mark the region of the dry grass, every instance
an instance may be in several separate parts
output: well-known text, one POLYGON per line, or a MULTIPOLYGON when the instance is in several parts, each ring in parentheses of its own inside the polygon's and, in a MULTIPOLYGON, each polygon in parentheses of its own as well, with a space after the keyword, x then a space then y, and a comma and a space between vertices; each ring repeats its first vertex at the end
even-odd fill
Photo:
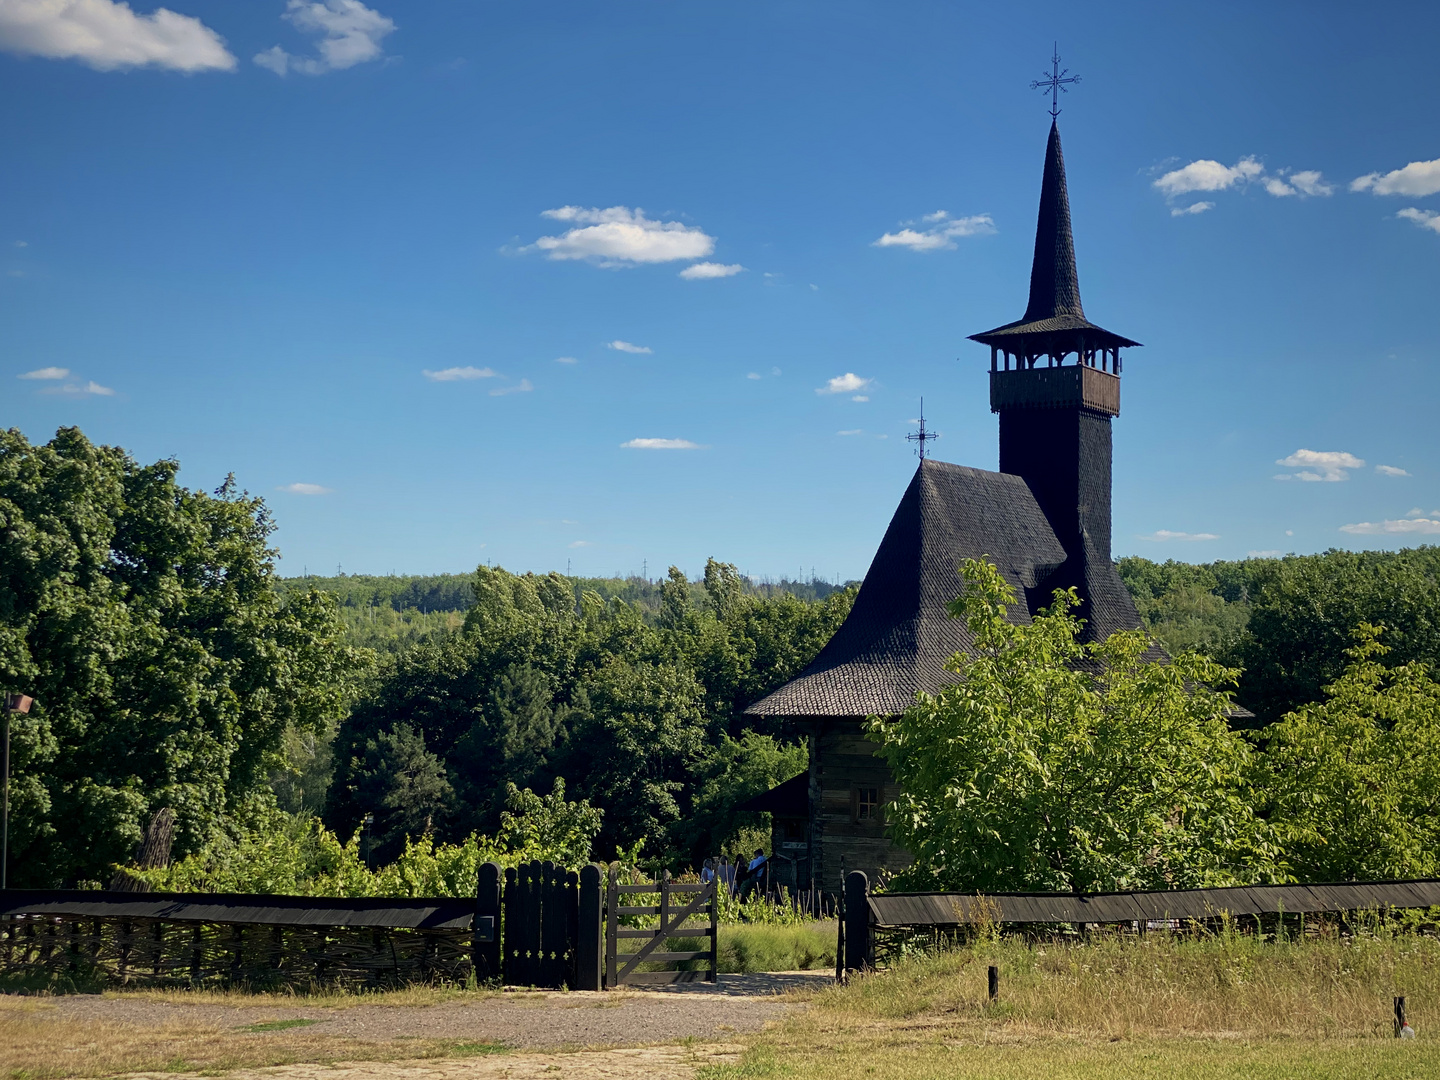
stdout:
POLYGON ((495 1044, 443 1039, 403 1039, 372 1042, 313 1033, 302 1027, 278 1030, 256 1031, 174 1019, 141 1025, 108 1020, 67 1017, 43 998, 26 998, 0 998, 0 1075, 9 1080, 53 1080, 64 1077, 93 1077, 142 1072, 190 1072, 221 1073, 232 1070, 306 1062, 363 1061, 460 1057, 498 1052, 495 1044))
POLYGON ((153 1001, 177 1005, 212 1005, 253 1008, 296 1007, 319 1007, 329 1009, 346 1009, 359 1006, 398 1007, 426 1007, 460 1001, 472 1002, 501 994, 498 989, 475 990, 452 986, 414 985, 391 990, 357 991, 329 988, 301 989, 255 992, 242 989, 139 989, 105 992, 103 996, 153 1001))
POLYGON ((1187 1080, 1227 1077, 1435 1077, 1440 1068, 1440 941, 1411 936, 1277 943, 1231 934, 1198 941, 1165 936, 1097 938, 1083 944, 985 943, 899 963, 893 969, 810 995, 812 1008, 754 1040, 741 1063, 702 1070, 701 1080, 728 1080, 793 1075, 815 1080, 957 1077, 1139 1077, 1184 1075, 1187 1080), (1404 993, 1419 1040, 1401 1042, 1392 1037, 1393 995, 1404 993), (1001 997, 993 1004, 987 999, 987 967, 994 962, 1001 970, 1001 997))

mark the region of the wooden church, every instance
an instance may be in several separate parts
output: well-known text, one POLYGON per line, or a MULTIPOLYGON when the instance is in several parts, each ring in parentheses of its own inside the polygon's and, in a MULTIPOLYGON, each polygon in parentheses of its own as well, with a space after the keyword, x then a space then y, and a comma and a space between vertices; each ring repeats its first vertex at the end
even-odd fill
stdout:
POLYGON ((809 734, 809 770, 741 807, 773 814, 775 881, 836 891, 843 871, 859 869, 869 874, 902 868, 910 857, 886 838, 882 809, 890 794, 888 768, 862 732, 866 717, 896 715, 912 704, 918 691, 933 693, 954 677, 943 667, 948 656, 971 647, 966 625, 948 615, 946 605, 960 593, 959 563, 988 555, 1018 594, 1010 618, 1023 623, 1060 588, 1076 588, 1087 641, 1141 626, 1140 616, 1111 562, 1112 419, 1120 413, 1121 350, 1139 344, 1089 322, 1081 305, 1060 134, 1052 121, 1045 159, 1028 305, 1022 319, 971 337, 991 350, 990 409, 999 415, 999 472, 991 472, 922 458, 877 550, 849 617, 802 674, 746 710, 753 718, 788 718, 809 734))

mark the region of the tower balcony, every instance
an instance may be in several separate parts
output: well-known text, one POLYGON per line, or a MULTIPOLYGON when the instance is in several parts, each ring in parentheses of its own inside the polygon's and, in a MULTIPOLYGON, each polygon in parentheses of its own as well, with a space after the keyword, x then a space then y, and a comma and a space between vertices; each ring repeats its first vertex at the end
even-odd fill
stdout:
POLYGON ((1042 367, 1013 370, 995 370, 990 373, 991 412, 1013 409, 1054 409, 1079 408, 1111 417, 1119 416, 1120 407, 1120 377, 1096 367, 1081 365, 1042 367))

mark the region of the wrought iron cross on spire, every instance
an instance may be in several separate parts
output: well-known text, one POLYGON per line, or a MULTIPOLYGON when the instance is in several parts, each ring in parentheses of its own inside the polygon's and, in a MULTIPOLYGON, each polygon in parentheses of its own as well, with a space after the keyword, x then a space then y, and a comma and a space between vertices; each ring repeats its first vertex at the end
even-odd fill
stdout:
POLYGON ((923 396, 920 403, 919 431, 905 435, 907 440, 917 443, 917 454, 922 461, 926 459, 926 442, 939 438, 939 434, 931 431, 926 430, 925 421, 923 413, 923 396))
POLYGON ((1062 92, 1068 92, 1066 85, 1081 82, 1079 75, 1069 76, 1068 69, 1059 68, 1058 42, 1052 50, 1052 72, 1041 80, 1031 81, 1030 89, 1042 88, 1052 95, 1052 106, 1050 113, 1052 120, 1056 119, 1061 111, 1058 107, 1058 95, 1062 92))

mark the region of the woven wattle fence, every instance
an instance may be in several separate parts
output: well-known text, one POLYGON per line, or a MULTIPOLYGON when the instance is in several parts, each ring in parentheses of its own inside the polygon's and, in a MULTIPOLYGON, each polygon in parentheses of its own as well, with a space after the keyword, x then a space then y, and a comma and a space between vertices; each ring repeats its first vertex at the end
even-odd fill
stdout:
POLYGON ((463 899, 346 899, 212 894, 154 894, 12 890, 0 896, 0 972, 155 986, 324 984, 357 988, 468 980, 473 970, 475 900, 463 899))

